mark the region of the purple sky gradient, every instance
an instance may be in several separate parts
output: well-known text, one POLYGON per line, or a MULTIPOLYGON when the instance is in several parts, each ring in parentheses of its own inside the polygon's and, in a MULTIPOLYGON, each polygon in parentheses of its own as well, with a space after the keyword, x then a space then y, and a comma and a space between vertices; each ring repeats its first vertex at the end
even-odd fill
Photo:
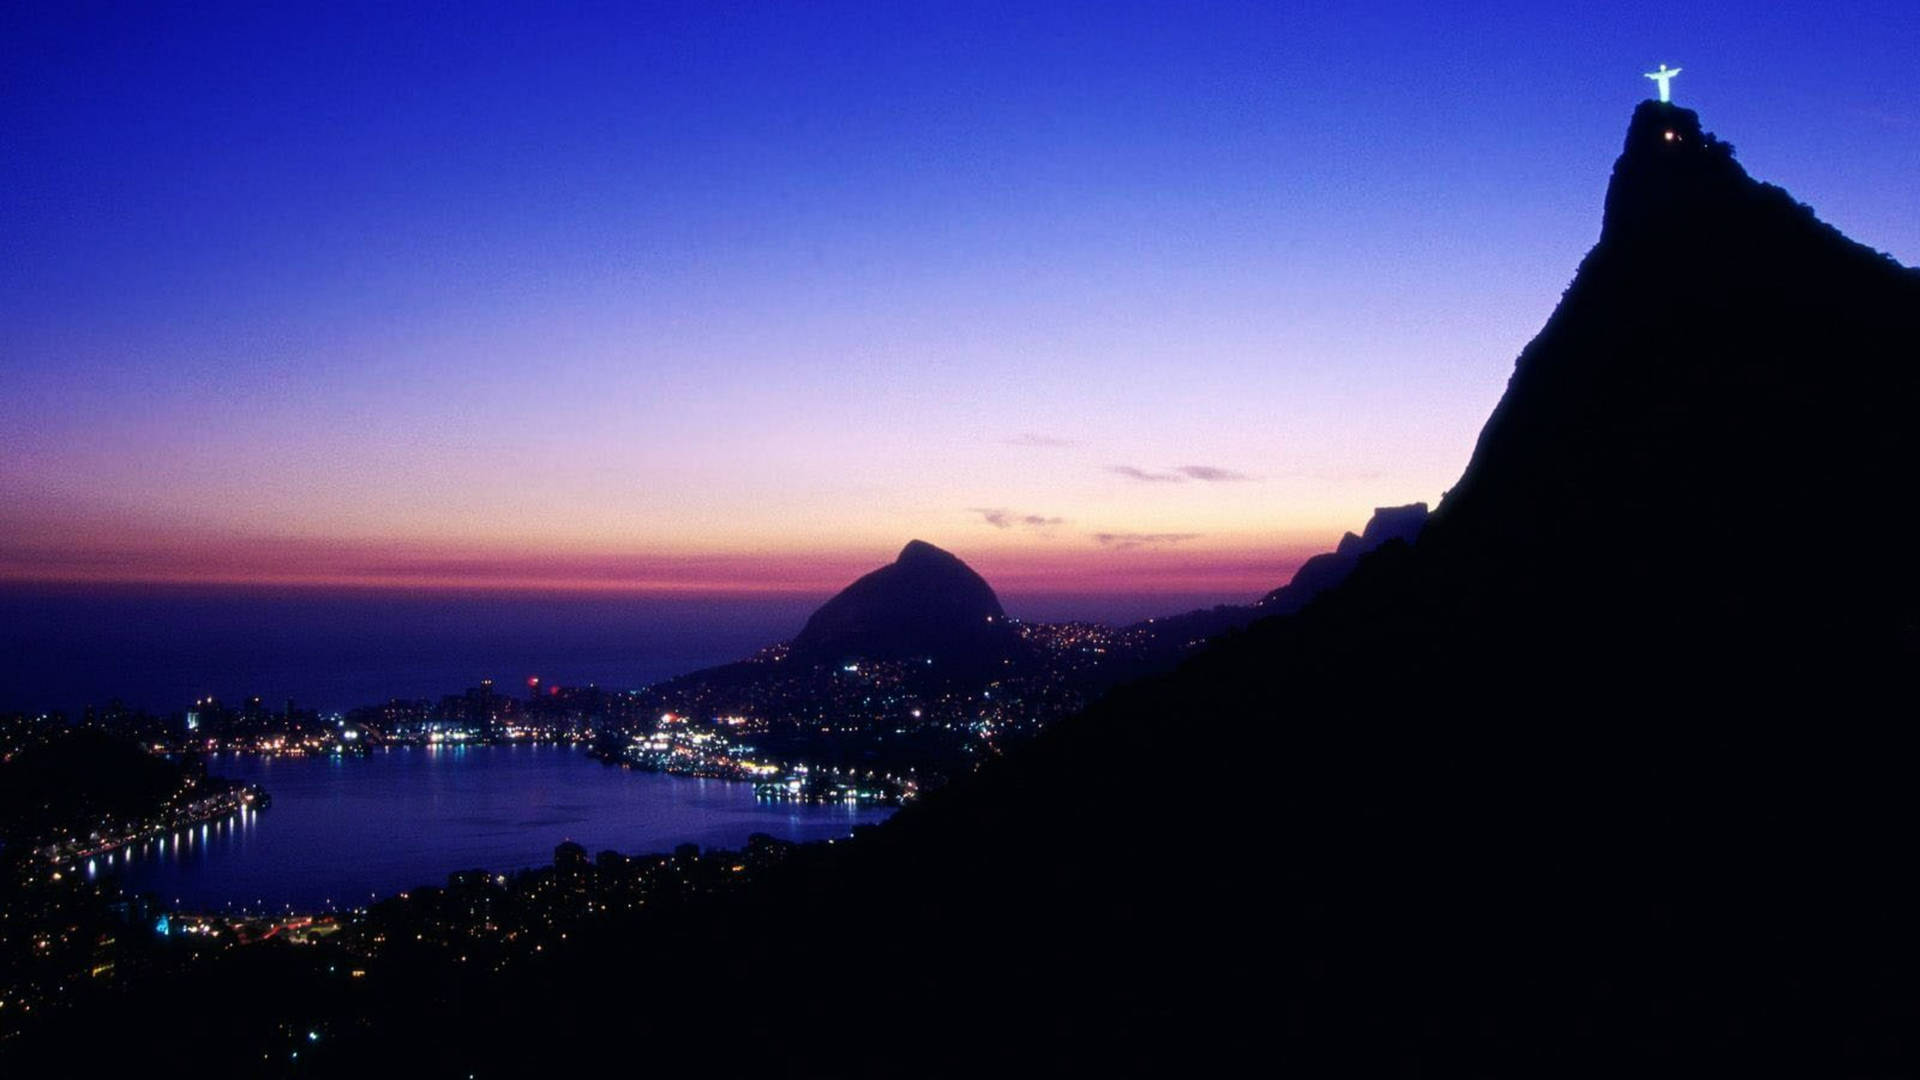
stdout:
POLYGON ((14 5, 0 19, 0 187, 0 579, 309 581, 686 589, 803 587, 886 560, 911 536, 948 546, 989 574, 1063 592, 1258 593, 1382 505, 1437 499, 1458 474, 1519 350, 1545 320, 1597 232, 1609 165, 1658 62, 1684 67, 1673 91, 1763 179, 1783 185, 1844 231, 1911 264, 1920 259, 1913 179, 1920 174, 1920 6, 1734 5, 808 4, 445 7, 422 15, 330 4, 311 12, 14 5))

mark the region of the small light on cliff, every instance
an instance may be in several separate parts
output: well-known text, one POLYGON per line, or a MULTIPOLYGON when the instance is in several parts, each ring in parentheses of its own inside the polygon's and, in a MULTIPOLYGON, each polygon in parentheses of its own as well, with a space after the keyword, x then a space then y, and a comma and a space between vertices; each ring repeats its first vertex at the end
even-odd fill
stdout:
POLYGON ((1667 142, 1676 141, 1677 137, 1676 132, 1669 130, 1664 133, 1664 137, 1667 142))

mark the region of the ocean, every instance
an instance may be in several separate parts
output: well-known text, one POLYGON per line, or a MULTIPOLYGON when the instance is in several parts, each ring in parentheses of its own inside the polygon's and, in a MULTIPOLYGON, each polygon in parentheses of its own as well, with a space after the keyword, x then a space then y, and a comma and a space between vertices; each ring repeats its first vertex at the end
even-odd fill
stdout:
POLYGON ((689 671, 733 660, 793 635, 825 596, 661 596, 411 591, 384 589, 263 589, 231 587, 12 588, 0 590, 0 711, 73 710, 117 698, 131 707, 171 713, 208 694, 233 703, 255 695, 277 708, 289 701, 328 712, 399 698, 436 698, 491 679, 509 693, 535 675, 548 684, 635 688, 689 671))
MULTIPOLYGON (((176 586, 0 586, 0 712, 68 711, 112 701, 166 715, 208 695, 233 703, 255 696, 277 709, 291 700, 301 707, 332 711, 399 698, 438 698, 490 679, 509 693, 536 675, 543 683, 629 689, 743 657, 794 635, 827 593, 681 595, 556 592, 176 586)), ((1246 597, 1041 594, 1003 599, 1011 616, 1034 620, 1088 619, 1118 623, 1246 597)))

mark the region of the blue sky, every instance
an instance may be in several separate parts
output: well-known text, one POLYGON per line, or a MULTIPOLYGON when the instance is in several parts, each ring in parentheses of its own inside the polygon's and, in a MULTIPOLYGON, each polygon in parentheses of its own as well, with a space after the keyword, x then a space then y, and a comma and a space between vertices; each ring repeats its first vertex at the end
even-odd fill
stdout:
POLYGON ((447 580, 518 561, 530 579, 691 588, 859 567, 922 535, 1006 577, 1102 590, 1253 588, 1389 503, 1436 499, 1457 474, 1521 347, 1545 319, 1597 231, 1608 168, 1656 63, 1683 66, 1674 97, 1735 146, 1750 173, 1785 187, 1855 239, 1919 262, 1920 5, 704 4, 174 7, 24 3, 0 14, 0 370, 11 390, 0 402, 0 561, 11 578, 300 577, 364 581, 411 558, 447 580), (1102 536, 1180 538, 1118 546, 1102 536))

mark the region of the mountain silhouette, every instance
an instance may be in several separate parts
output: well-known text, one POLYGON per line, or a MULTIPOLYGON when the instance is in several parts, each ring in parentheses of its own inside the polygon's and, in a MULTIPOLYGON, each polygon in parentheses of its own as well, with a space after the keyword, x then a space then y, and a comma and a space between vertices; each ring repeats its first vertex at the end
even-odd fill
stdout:
POLYGON ((1314 603, 1221 640, 1166 677, 1133 685, 891 822, 863 877, 812 912, 872 887, 943 897, 936 911, 982 913, 957 940, 932 913, 842 912, 882 938, 942 943, 929 1013, 985 993, 1046 1019, 1013 1026, 1030 1042, 1123 1069, 1263 1061, 1312 1074, 1595 1075, 1762 1072, 1911 1075, 1920 1070, 1920 935, 1911 918, 1920 890, 1896 852, 1920 819, 1910 701, 1918 645, 1915 562, 1901 544, 1865 541, 1915 483, 1920 274, 1842 236, 1778 188, 1752 181, 1691 111, 1648 101, 1636 110, 1608 192, 1602 234, 1546 326, 1525 351, 1465 470, 1413 544, 1384 544, 1314 603), (1155 761, 1183 768, 1179 797, 1117 834, 1097 830, 1094 808, 1155 761))
POLYGON ((924 541, 912 540, 902 550, 896 560, 859 578, 816 610, 792 643, 792 656, 805 662, 830 663, 861 659, 914 659, 923 657, 967 667, 998 661, 1018 648, 1019 640, 989 583, 956 556, 924 541))
POLYGON ((1920 1069, 1920 937, 1911 918, 1920 890, 1899 858, 1920 810, 1909 773, 1917 749, 1905 715, 1916 651, 1914 561, 1900 544, 1864 541, 1914 483, 1920 275, 1840 235, 1779 189, 1752 181, 1690 111, 1650 102, 1636 110, 1610 186, 1601 238, 1517 368, 1465 471, 1413 543, 1385 543, 1312 604, 1224 638, 1168 675, 1122 688, 1085 713, 900 814, 874 837, 773 894, 768 937, 815 933, 880 966, 912 957, 916 992, 869 1016, 874 1066, 940 1035, 939 1019, 992 1000, 996 1038, 946 1047, 961 1072, 1040 1059, 1124 1070, 1226 1067, 1253 1059, 1306 1074, 1535 1076, 1755 1072, 1911 1074, 1920 1069))
POLYGON ((1794 658, 1812 646, 1829 656, 1883 646, 1914 607, 1912 560, 1826 558, 1836 523, 1879 518, 1889 494, 1912 483, 1919 275, 1837 233, 1777 187, 1753 182, 1690 110, 1648 101, 1637 109, 1607 195, 1602 236, 1550 322, 1523 354, 1460 482, 1444 501, 1419 548, 1430 586, 1444 578, 1452 601, 1523 620, 1582 609, 1580 638, 1620 631, 1688 669, 1701 655, 1756 648, 1794 658), (1815 625, 1837 634, 1810 642, 1815 625))
MULTIPOLYGON (((363 1021, 334 1023, 332 1070, 527 1071, 556 1064, 704 1063, 725 1046, 730 1069, 806 1074, 1244 1071, 1394 1076, 1913 1075, 1920 1072, 1920 892, 1908 855, 1920 810, 1914 771, 1915 561, 1888 522, 1914 485, 1920 274, 1841 236, 1779 189, 1753 181, 1689 110, 1649 101, 1636 109, 1607 194, 1602 234, 1547 324, 1526 349, 1463 474, 1412 543, 1383 543, 1310 604, 1228 636, 1165 675, 1135 683, 910 807, 854 843, 815 847, 737 896, 605 919, 478 994, 452 961, 377 969, 363 1021), (837 989, 782 993, 773 1007, 713 1007, 740 991, 744 971, 768 986, 837 989)), ((930 554, 904 555, 825 606, 801 636, 824 656, 900 634, 987 620, 992 593, 930 554), (916 601, 927 578, 950 600, 916 601)), ((220 1050, 221 1010, 140 1010, 114 1018, 129 1055, 168 1045, 220 1050)))
POLYGON ((1279 586, 1251 604, 1222 605, 1146 620, 1125 628, 1145 639, 1136 657, 1118 665, 1110 676, 1116 680, 1167 668, 1212 638, 1245 627, 1261 618, 1298 612, 1314 599, 1341 582, 1357 568, 1362 558, 1391 541, 1410 543, 1417 538, 1429 515, 1426 503, 1415 503, 1403 506, 1377 508, 1360 535, 1345 533, 1333 551, 1314 555, 1298 568, 1287 584, 1279 586))
POLYGON ((1427 504, 1420 502, 1398 507, 1377 508, 1360 535, 1345 533, 1334 551, 1313 556, 1298 569, 1287 585, 1275 589, 1257 602, 1259 615, 1288 614, 1301 610, 1313 599, 1342 581, 1358 566, 1361 557, 1392 541, 1411 543, 1418 537, 1429 516, 1427 504))

